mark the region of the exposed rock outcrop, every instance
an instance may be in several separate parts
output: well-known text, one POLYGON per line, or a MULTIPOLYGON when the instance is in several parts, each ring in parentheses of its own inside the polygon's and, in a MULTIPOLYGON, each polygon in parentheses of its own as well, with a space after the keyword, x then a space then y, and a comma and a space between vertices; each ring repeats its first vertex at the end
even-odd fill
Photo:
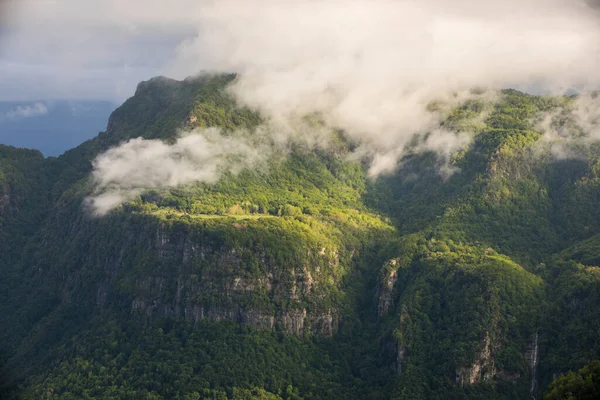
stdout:
MULTIPOLYGON (((143 274, 129 280, 124 299, 130 298, 130 310, 161 318, 183 318, 195 321, 203 319, 215 321, 228 320, 253 326, 260 329, 272 329, 277 326, 287 333, 301 336, 310 335, 333 336, 337 330, 339 323, 339 311, 334 307, 320 305, 325 303, 331 304, 319 283, 325 280, 324 270, 329 266, 336 267, 339 263, 337 251, 307 251, 307 258, 296 265, 282 266, 266 253, 263 247, 235 247, 209 238, 198 232, 193 233, 187 228, 167 226, 158 222, 153 231, 128 232, 125 228, 119 250, 110 252, 102 262, 104 266, 104 279, 97 282, 94 301, 97 306, 105 306, 115 291, 113 283, 114 278, 124 273, 130 278, 136 275, 130 271, 136 268, 130 260, 138 260, 140 256, 128 257, 133 248, 143 253, 149 264, 143 266, 143 274), (251 271, 248 263, 255 265, 251 271)), ((78 284, 70 278, 63 287, 64 301, 72 301, 67 294, 78 284)))
MULTIPOLYGON (((461 367, 456 370, 456 383, 462 387, 483 382, 488 382, 494 379, 499 379, 513 383, 517 383, 522 377, 521 373, 506 371, 495 366, 494 353, 498 351, 499 346, 492 344, 489 332, 487 332, 483 342, 482 348, 475 360, 473 364, 467 367, 461 367)), ((538 333, 536 332, 531 343, 523 355, 529 369, 529 374, 530 378, 529 385, 529 393, 534 399, 537 388, 537 368, 539 360, 539 354, 538 333)))
POLYGON ((488 382, 496 376, 496 368, 492 352, 492 343, 489 332, 486 332, 482 345, 482 349, 476 358, 473 364, 467 367, 461 367, 456 370, 456 383, 462 387, 482 382, 488 382))
POLYGON ((378 305, 377 312, 379 318, 387 314, 390 309, 394 306, 394 287, 398 279, 397 272, 397 267, 399 264, 399 259, 392 259, 387 262, 383 269, 387 273, 377 287, 377 295, 378 305))
POLYGON ((529 367, 530 371, 531 378, 530 379, 529 392, 533 399, 535 395, 537 388, 537 369, 539 361, 539 345, 538 341, 539 337, 538 332, 536 332, 533 340, 525 354, 525 358, 529 367))

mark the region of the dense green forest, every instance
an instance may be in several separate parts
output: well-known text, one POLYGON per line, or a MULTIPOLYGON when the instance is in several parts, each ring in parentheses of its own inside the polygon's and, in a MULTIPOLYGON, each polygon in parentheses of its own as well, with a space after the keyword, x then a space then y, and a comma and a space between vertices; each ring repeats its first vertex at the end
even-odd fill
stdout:
POLYGON ((507 89, 494 101, 470 100, 443 117, 441 128, 472 134, 471 144, 447 160, 434 152, 408 147, 397 173, 369 178, 367 162, 349 156, 356 144, 342 132, 332 130, 329 146, 318 148, 294 142, 288 152, 275 152, 264 167, 224 173, 216 184, 196 183, 170 189, 147 189, 101 218, 90 215, 85 199, 96 191, 91 173, 95 156, 131 138, 159 139, 172 144, 182 129, 220 127, 223 136, 242 128, 249 136, 264 120, 257 112, 238 106, 225 89, 235 75, 217 75, 176 81, 161 77, 140 83, 135 94, 112 114, 105 132, 57 158, 44 158, 38 151, 0 147, 0 398, 24 399, 468 399, 592 398, 597 391, 600 337, 600 145, 576 139, 583 134, 567 114, 575 98, 534 96, 507 89), (543 113, 553 113, 555 127, 572 132, 572 157, 554 157, 536 122, 543 113), (453 174, 439 174, 442 163, 449 163, 453 174))

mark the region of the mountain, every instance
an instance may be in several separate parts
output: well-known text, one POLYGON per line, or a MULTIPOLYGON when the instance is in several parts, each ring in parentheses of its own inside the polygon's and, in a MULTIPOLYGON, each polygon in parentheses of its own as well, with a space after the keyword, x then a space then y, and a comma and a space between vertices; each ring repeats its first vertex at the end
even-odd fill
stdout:
POLYGON ((408 151, 397 173, 370 179, 367 164, 350 156, 356 145, 341 132, 332 131, 330 144, 322 148, 294 142, 286 152, 273 152, 260 168, 227 171, 214 183, 195 183, 177 187, 158 187, 138 193, 103 217, 90 215, 86 200, 95 193, 93 163, 97 156, 127 140, 140 137, 174 143, 181 129, 219 127, 225 137, 239 128, 252 138, 263 119, 257 112, 238 106, 225 89, 235 75, 219 75, 176 81, 161 77, 140 83, 134 95, 112 113, 105 132, 56 158, 45 158, 37 151, 0 146, 0 219, 2 288, 0 302, 0 381, 5 398, 35 399, 125 398, 129 399, 538 399, 556 376, 600 358, 600 245, 600 168, 600 146, 585 146, 578 157, 551 157, 533 121, 541 113, 554 113, 575 99, 533 96, 505 89, 492 104, 470 101, 450 113, 440 124, 448 129, 476 123, 472 143, 450 159, 452 174, 440 174, 442 156, 432 151, 408 151), (488 107, 484 120, 472 118, 488 107))
POLYGON ((0 143, 17 147, 38 148, 45 156, 56 156, 95 136, 106 128, 106 122, 115 105, 108 101, 83 101, 47 100, 34 102, 0 102, 0 143))

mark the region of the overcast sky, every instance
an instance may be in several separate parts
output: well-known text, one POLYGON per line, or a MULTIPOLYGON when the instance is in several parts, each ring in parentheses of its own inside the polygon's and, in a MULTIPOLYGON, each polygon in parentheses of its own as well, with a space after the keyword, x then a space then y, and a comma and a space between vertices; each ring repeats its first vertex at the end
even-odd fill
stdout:
POLYGON ((132 95, 138 82, 163 73, 169 62, 174 56, 178 45, 187 38, 197 35, 198 25, 195 19, 197 1, 189 0, 166 1, 148 0, 0 0, 0 100, 79 99, 98 99, 120 101, 132 95))
MULTIPOLYGON (((132 95, 138 82, 160 74, 180 79, 204 69, 245 68, 254 66, 254 56, 276 57, 283 62, 320 48, 322 35, 325 43, 342 43, 332 50, 358 47, 364 37, 384 28, 390 31, 380 36, 384 42, 388 36, 406 35, 401 26, 380 24, 375 18, 385 19, 386 12, 378 13, 386 1, 380 0, 370 3, 364 1, 268 0, 0 0, 0 100, 31 101, 49 99, 98 99, 119 102, 132 95), (345 13, 348 4, 358 4, 365 23, 381 29, 336 29, 338 19, 349 17, 345 13), (282 55, 288 48, 292 50, 290 54, 282 55), (273 46, 278 40, 282 46, 273 46)), ((423 27, 445 21, 446 15, 457 14, 463 19, 474 18, 458 25, 452 33, 460 34, 461 29, 472 29, 473 21, 481 25, 480 33, 486 34, 485 28, 506 17, 510 24, 514 13, 522 18, 504 31, 508 39, 514 39, 516 31, 524 40, 504 40, 504 34, 487 41, 495 45, 505 43, 508 53, 525 54, 522 43, 536 39, 523 28, 530 24, 529 19, 538 19, 538 25, 551 30, 540 30, 543 54, 564 57, 574 57, 576 46, 591 44, 589 52, 596 53, 596 42, 588 39, 597 33, 586 16, 590 11, 585 4, 598 6, 600 0, 525 0, 517 1, 431 0, 426 4, 439 6, 427 11, 433 16, 407 31, 431 35, 423 27), (554 55, 551 49, 551 43, 559 43, 554 55), (545 19, 537 18, 540 9, 545 19)), ((455 55, 465 42, 461 39, 447 48, 455 55)), ((581 60, 595 66, 596 59, 586 56, 581 60)), ((420 6, 421 2, 393 0, 402 3, 420 6)), ((403 9, 392 5, 392 13, 403 9)), ((332 58, 329 48, 326 58, 332 58)))

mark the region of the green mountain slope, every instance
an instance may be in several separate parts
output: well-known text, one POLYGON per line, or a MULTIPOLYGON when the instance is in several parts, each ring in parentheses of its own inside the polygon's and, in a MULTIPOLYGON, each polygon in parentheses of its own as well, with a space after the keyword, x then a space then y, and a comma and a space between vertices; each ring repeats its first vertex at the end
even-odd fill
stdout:
POLYGON ((237 106, 225 90, 234 75, 216 75, 179 82, 159 77, 140 84, 135 94, 112 114, 106 132, 55 159, 25 150, 0 147, 0 216, 2 286, 0 332, 1 391, 14 398, 316 399, 539 398, 555 374, 579 368, 600 357, 599 277, 598 162, 600 151, 591 144, 578 159, 557 160, 544 151, 533 121, 540 114, 569 104, 573 99, 531 96, 508 89, 497 103, 468 102, 441 122, 448 129, 470 126, 474 143, 450 160, 454 173, 447 177, 438 173, 442 159, 433 152, 408 151, 397 174, 368 179, 367 165, 348 156, 354 145, 340 132, 332 132, 332 146, 322 150, 295 143, 288 153, 275 152, 262 168, 224 174, 216 184, 192 184, 176 189, 149 189, 103 217, 90 217, 84 202, 94 189, 90 174, 95 156, 131 138, 161 139, 172 143, 181 129, 219 127, 225 135, 239 127, 251 133, 262 121, 257 113, 237 106), (485 109, 483 122, 475 118, 485 109))

